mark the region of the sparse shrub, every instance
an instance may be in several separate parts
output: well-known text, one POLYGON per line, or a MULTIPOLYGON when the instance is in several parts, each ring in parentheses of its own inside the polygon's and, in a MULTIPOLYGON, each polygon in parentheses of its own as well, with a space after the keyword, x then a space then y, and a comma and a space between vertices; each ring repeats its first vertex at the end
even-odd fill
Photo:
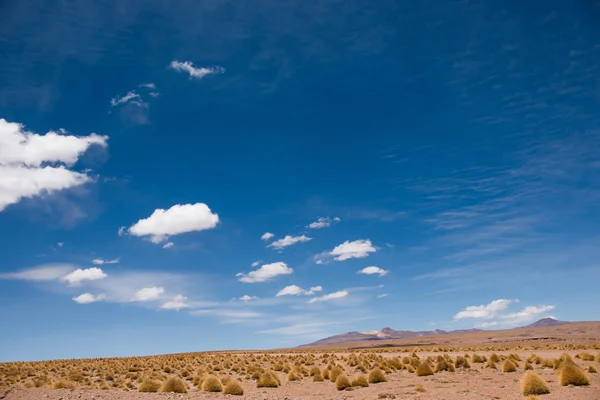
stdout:
POLYGON ((321 372, 319 368, 315 366, 311 368, 309 372, 309 376, 313 376, 318 373, 319 374, 321 374, 321 372))
POLYGON ((240 397, 244 393, 242 385, 236 380, 232 380, 224 386, 223 391, 224 394, 236 395, 240 395, 240 397))
POLYGON ((546 358, 542 360, 541 364, 542 368, 554 368, 554 363, 552 359, 548 359, 546 358))
POLYGON ((322 376, 323 378, 329 380, 329 369, 325 368, 322 374, 322 376))
POLYGON ((55 381, 52 386, 53 389, 72 389, 76 387, 75 383, 64 379, 60 379, 56 381, 55 381))
POLYGON ((430 364, 426 361, 422 361, 416 369, 416 375, 419 376, 426 376, 433 375, 434 373, 431 368, 430 364))
POLYGON ((500 357, 495 353, 492 353, 489 358, 489 359, 495 363, 497 363, 501 361, 500 357))
POLYGON ((287 376, 288 381, 298 381, 302 380, 302 375, 299 374, 292 370, 290 370, 287 376))
POLYGON ((529 361, 526 361, 524 365, 524 370, 533 370, 533 367, 529 361))
POLYGON ((220 380, 214 375, 207 375, 204 379, 202 383, 201 389, 204 391, 209 392, 220 392, 223 390, 223 386, 220 380))
POLYGON ((280 383, 279 382, 274 375, 274 374, 267 372, 265 372, 261 374, 257 383, 257 387, 261 387, 274 388, 279 387, 280 383))
POLYGON ((359 374, 352 379, 351 384, 354 387, 368 387, 369 385, 367 377, 363 374, 359 374))
POLYGON ((589 385, 590 381, 588 376, 582 368, 575 364, 568 363, 564 363, 560 368, 558 372, 559 381, 562 386, 574 385, 575 386, 584 386, 589 385))
POLYGON ((594 361, 595 357, 591 354, 586 352, 581 352, 583 353, 579 354, 579 358, 584 361, 594 361))
POLYGON ((527 371, 523 377, 521 381, 521 387, 524 395, 538 395, 551 393, 546 383, 538 374, 533 371, 527 371))
POLYGON ((425 388, 421 385, 416 385, 415 387, 415 391, 421 393, 426 392, 425 388))
POLYGON ((588 368, 588 372, 591 373, 597 373, 597 371, 595 367, 593 366, 589 366, 588 368))
POLYGON ((161 392, 187 393, 187 387, 185 383, 181 379, 174 377, 170 377, 163 383, 159 390, 161 392))
POLYGON ((515 365, 510 359, 506 359, 503 364, 503 369, 502 367, 503 372, 509 373, 512 372, 516 372, 516 370, 517 370, 515 365))
POLYGON ((495 363, 490 357, 484 366, 484 368, 495 369, 497 369, 496 363, 495 363))
POLYGON ((158 392, 161 386, 161 383, 153 380, 151 379, 145 379, 138 387, 138 391, 141 392, 158 392))
POLYGON ((384 382, 388 381, 385 375, 381 369, 377 368, 375 368, 369 372, 368 378, 368 382, 374 384, 384 382))
POLYGON ((336 388, 338 390, 344 390, 352 386, 350 381, 348 377, 343 373, 337 377, 337 378, 335 382, 336 388))
POLYGON ((396 396, 394 394, 388 393, 379 393, 377 396, 378 399, 396 399, 396 396))
POLYGON ((316 370, 314 369, 312 370, 313 382, 323 382, 324 380, 323 374, 322 374, 320 369, 315 367, 316 369, 316 370))
POLYGON ((437 373, 442 371, 455 372, 455 370, 454 366, 443 358, 437 362, 437 363, 434 369, 434 372, 437 373))

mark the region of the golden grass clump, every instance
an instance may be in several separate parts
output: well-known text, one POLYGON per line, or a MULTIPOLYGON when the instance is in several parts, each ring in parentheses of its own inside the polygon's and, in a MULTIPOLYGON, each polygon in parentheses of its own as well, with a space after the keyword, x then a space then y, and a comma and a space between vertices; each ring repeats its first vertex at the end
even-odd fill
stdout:
POLYGON ((585 352, 583 352, 579 354, 579 358, 584 361, 594 361, 595 359, 595 358, 592 354, 585 352))
POLYGON ((524 370, 533 370, 533 368, 532 364, 528 361, 526 361, 524 365, 524 370))
POLYGON ((352 386, 350 381, 346 374, 342 373, 337 378, 335 382, 336 388, 338 390, 344 390, 352 386))
POLYGON ((337 378, 342 374, 344 373, 344 371, 342 367, 338 365, 336 365, 330 370, 329 374, 329 378, 331 381, 332 382, 336 382, 337 378))
POLYGON ((145 379, 138 387, 138 391, 141 392, 158 392, 161 386, 161 383, 157 381, 150 379, 145 379))
POLYGON ((484 357, 483 357, 478 354, 473 354, 472 358, 472 362, 475 363, 484 363, 485 361, 484 357))
POLYGON ((76 384, 73 382, 64 379, 60 379, 56 381, 52 384, 52 389, 71 389, 75 388, 76 384))
POLYGON ((421 393, 426 392, 425 388, 421 385, 416 385, 415 387, 415 391, 421 393))
POLYGON ((562 364, 558 371, 558 375, 559 381, 562 386, 574 385, 575 386, 586 386, 590 384, 590 380, 589 378, 583 369, 574 363, 567 363, 562 364))
POLYGON ((434 373, 429 363, 430 362, 424 361, 419 364, 420 365, 416 368, 416 372, 415 370, 417 376, 426 376, 433 375, 434 373))
POLYGON ((363 374, 359 374, 353 378, 350 384, 354 387, 368 387, 369 385, 367 377, 363 374))
POLYGON ((442 358, 436 364, 435 369, 434 367, 434 372, 437 373, 442 371, 455 372, 455 369, 452 363, 448 362, 446 359, 442 358))
POLYGON ((262 388, 260 387, 273 388, 279 387, 280 383, 273 373, 267 372, 263 372, 260 376, 257 383, 257 387, 262 388))
POLYGON ((324 380, 323 374, 322 374, 320 369, 315 367, 316 369, 311 370, 313 378, 313 382, 323 382, 324 380))
POLYGON ((224 386, 223 391, 224 394, 235 395, 240 395, 240 396, 244 394, 243 388, 240 383, 236 380, 232 380, 224 386))
POLYGON ((287 376, 288 381, 301 381, 303 377, 302 375, 292 370, 290 370, 287 376))
POLYGON ((465 357, 461 356, 457 356, 455 363, 455 367, 458 368, 462 368, 466 369, 470 368, 470 365, 468 361, 465 357))
POLYGON ((216 376, 211 374, 212 375, 207 375, 203 380, 201 388, 203 391, 210 392, 222 392, 223 388, 223 384, 221 382, 216 376))
POLYGON ((368 382, 374 384, 378 383, 387 382, 387 379, 385 375, 382 370, 378 368, 375 368, 369 372, 368 377, 368 382))
POLYGON ((489 359, 495 363, 497 363, 501 361, 500 357, 495 353, 492 353, 489 358, 489 359))
POLYGON ((597 371, 595 367, 593 366, 589 366, 588 368, 588 372, 591 373, 597 373, 597 371))
POLYGON ((512 372, 516 372, 517 370, 515 365, 510 359, 506 359, 503 364, 502 371, 508 373, 512 372))
POLYGON ((169 377, 162 385, 159 390, 159 392, 164 392, 183 393, 187 393, 187 385, 180 379, 176 377, 169 377))
POLYGON ((550 393, 548 386, 544 380, 536 373, 533 371, 527 371, 524 375, 521 381, 521 386, 524 396, 533 395, 539 395, 546 394, 550 393))

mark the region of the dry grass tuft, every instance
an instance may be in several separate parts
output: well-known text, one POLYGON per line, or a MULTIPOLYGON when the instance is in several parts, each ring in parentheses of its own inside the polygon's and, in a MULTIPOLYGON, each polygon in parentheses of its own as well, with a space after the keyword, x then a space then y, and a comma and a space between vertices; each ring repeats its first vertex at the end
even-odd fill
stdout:
POLYGON ((426 376, 433 375, 434 373, 430 365, 427 361, 422 361, 416 369, 416 375, 419 376, 426 376))
POLYGON ((523 377, 521 381, 521 387, 524 395, 538 395, 551 393, 546 383, 538 374, 533 371, 527 371, 523 377))
POLYGON ((387 379, 385 375, 382 370, 378 368, 375 368, 369 372, 368 378, 368 382, 374 384, 378 383, 387 382, 387 379))
POLYGON ((437 373, 442 371, 455 372, 455 369, 453 365, 449 362, 443 358, 437 362, 437 363, 434 369, 434 372, 437 373))
POLYGON ((145 379, 138 387, 138 391, 141 392, 158 392, 161 386, 161 383, 157 381, 150 379, 145 379))
POLYGON ((558 373, 559 381, 562 386, 574 385, 575 386, 586 386, 590 384, 590 379, 582 368, 575 364, 565 363, 559 368, 558 373))
POLYGON ((214 375, 207 375, 204 379, 202 383, 201 389, 204 391, 209 392, 221 392, 223 389, 223 385, 219 379, 214 375))
POLYGON ((240 395, 240 396, 244 394, 243 388, 240 383, 236 380, 232 380, 224 386, 223 391, 224 394, 235 395, 240 395))
POLYGON ((351 383, 353 387, 368 387, 369 385, 367 377, 363 374, 359 374, 352 379, 351 383))
POLYGON ((344 373, 344 372, 343 368, 338 365, 337 365, 333 367, 329 373, 329 378, 331 382, 336 382, 337 378, 342 374, 344 373))
POLYGON ((170 377, 163 383, 159 390, 161 392, 187 393, 187 387, 185 383, 181 379, 174 377, 170 377))
POLYGON ((52 389, 72 389, 76 387, 75 383, 64 379, 60 379, 56 381, 52 384, 52 389))
POLYGON ((343 373, 337 377, 337 378, 335 382, 336 388, 338 390, 344 390, 352 386, 351 382, 347 376, 343 373))
POLYGON ((510 359, 506 359, 503 364, 502 371, 508 373, 512 372, 516 372, 517 370, 515 365, 510 359))
POLYGON ((478 354, 473 354, 472 358, 472 362, 475 363, 484 363, 485 361, 484 357, 483 357, 478 354))
POLYGON ((257 383, 257 387, 262 388, 260 387, 273 388, 279 387, 280 383, 276 378, 273 373, 267 372, 261 374, 257 383))
POLYGON ((416 387, 415 385, 415 391, 421 393, 426 392, 425 387, 421 385, 417 385, 416 387))
POLYGON ((593 366, 589 366, 588 368, 588 372, 591 373, 597 373, 597 371, 595 367, 593 366))
POLYGON ((532 364, 528 361, 526 361, 524 365, 524 370, 533 370, 533 368, 532 364))
POLYGON ((470 365, 468 361, 465 357, 461 356, 457 356, 455 363, 455 367, 458 368, 462 368, 466 369, 470 368, 470 365))

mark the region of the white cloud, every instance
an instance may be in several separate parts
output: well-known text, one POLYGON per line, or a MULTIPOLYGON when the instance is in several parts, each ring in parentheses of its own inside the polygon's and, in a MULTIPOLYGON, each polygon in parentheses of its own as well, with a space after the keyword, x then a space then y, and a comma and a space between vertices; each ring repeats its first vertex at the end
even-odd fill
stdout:
POLYGON ((11 279, 33 281, 42 281, 57 280, 64 276, 75 269, 74 265, 66 264, 46 264, 40 266, 18 272, 6 273, 0 274, 0 279, 11 279))
POLYGON ((245 295, 241 297, 237 300, 240 300, 244 302, 248 302, 253 300, 257 300, 260 298, 256 296, 254 296, 245 295))
POLYGON ((372 252, 377 252, 376 248, 372 245, 371 241, 367 239, 368 240, 356 240, 351 242, 347 241, 335 247, 329 254, 334 257, 334 260, 339 261, 343 261, 352 258, 363 258, 368 256, 372 252))
MULTIPOLYGON (((182 295, 177 295, 171 300, 164 303, 160 306, 160 309, 173 310, 177 310, 177 311, 183 308, 188 308, 192 306, 187 302, 187 297, 186 297, 182 295)), ((158 293, 158 291, 154 291, 156 296, 161 296, 162 292, 158 293)))
POLYGON ((476 329, 477 328, 481 328, 481 329, 497 326, 500 324, 496 321, 491 321, 489 322, 483 322, 475 324, 476 329))
POLYGON ((269 280, 279 275, 287 275, 293 273, 293 269, 287 266, 287 264, 283 262, 274 262, 276 263, 266 264, 262 266, 258 269, 250 272, 248 274, 240 273, 236 275, 239 279, 240 282, 249 283, 264 282, 269 280))
POLYGON ((381 277, 386 275, 390 272, 388 271, 376 266, 368 266, 357 272, 359 274, 364 274, 368 275, 377 274, 381 277))
POLYGON ((269 232, 265 232, 261 237, 261 240, 267 241, 274 237, 274 234, 269 232))
POLYGON ((552 310, 556 307, 552 305, 541 305, 539 306, 528 306, 519 312, 506 314, 501 316, 508 324, 516 324, 533 320, 534 319, 541 314, 552 310))
POLYGON ((294 237, 289 235, 288 235, 283 238, 275 241, 268 245, 268 247, 272 247, 276 249, 282 249, 289 246, 293 245, 297 243, 306 242, 307 242, 313 239, 304 235, 294 237))
POLYGON ((388 294, 386 293, 381 294, 377 295, 377 298, 383 298, 388 297, 388 294))
POLYGON ((221 74, 225 72, 225 69, 221 67, 196 67, 189 61, 179 62, 181 61, 172 61, 170 65, 171 68, 179 72, 185 72, 189 74, 190 78, 194 78, 199 79, 203 78, 208 75, 215 74, 221 74))
POLYGON ((265 330, 256 333, 269 334, 274 334, 296 336, 301 336, 308 335, 316 333, 320 333, 322 327, 331 324, 329 323, 315 322, 317 323, 296 324, 288 326, 265 330))
POLYGON ((140 84, 140 87, 144 87, 149 89, 156 90, 157 87, 156 86, 154 83, 148 83, 146 84, 140 84))
POLYGON ((250 266, 255 267, 259 265, 261 261, 255 261, 250 264, 252 265, 250 266))
POLYGON ((174 247, 174 243, 172 242, 168 242, 161 247, 164 249, 166 249, 174 247))
POLYGON ((63 247, 64 246, 64 242, 58 242, 57 245, 59 247, 63 247))
POLYGON ((190 312, 190 315, 195 316, 216 316, 220 318, 225 318, 237 320, 241 320, 254 318, 261 317, 263 314, 253 311, 238 310, 220 309, 208 309, 204 310, 197 310, 190 312))
POLYGON ((135 91, 129 91, 127 94, 121 97, 117 97, 110 99, 110 103, 112 107, 115 107, 119 105, 127 103, 131 101, 134 103, 139 104, 143 104, 143 102, 140 97, 139 94, 135 93, 135 91))
POLYGON ((312 303, 328 301, 338 299, 344 298, 348 296, 349 292, 345 290, 341 291, 339 291, 322 296, 313 298, 307 303, 312 303))
POLYGON ((101 301, 107 298, 104 294, 94 295, 90 293, 84 293, 76 297, 72 298, 72 300, 79 304, 87 304, 101 301))
POLYGON ((340 218, 339 217, 335 217, 332 219, 328 217, 320 217, 315 221, 305 227, 313 229, 319 229, 326 228, 331 226, 332 222, 339 222, 340 218))
POLYGON ((200 231, 214 228, 219 222, 219 218, 218 214, 212 212, 206 204, 202 203, 191 204, 175 205, 167 210, 163 209, 156 209, 150 217, 140 220, 128 229, 129 233, 136 236, 149 236, 151 242, 158 243, 166 241, 169 236, 196 231, 200 231))
POLYGON ((114 259, 110 260, 106 260, 101 258, 97 258, 92 260, 92 263, 96 265, 112 264, 116 264, 120 262, 119 258, 114 259))
POLYGON ((69 285, 74 286, 81 284, 81 282, 86 281, 92 281, 106 278, 108 275, 102 271, 102 269, 95 267, 85 269, 78 269, 62 277, 61 280, 69 283, 69 285))
POLYGON ((493 301, 486 305, 472 306, 468 306, 463 310, 458 313, 453 317, 455 321, 458 320, 467 318, 484 319, 490 319, 495 317, 501 312, 505 310, 510 304, 514 302, 518 302, 518 300, 498 299, 493 301))
POLYGON ((163 287, 158 287, 154 286, 152 287, 148 287, 138 290, 134 295, 132 301, 136 301, 140 302, 151 301, 161 298, 165 291, 163 287))
POLYGON ((316 286, 312 287, 308 290, 305 290, 300 287, 296 285, 289 285, 280 290, 275 296, 278 297, 288 295, 312 295, 323 290, 321 286, 316 286))
POLYGON ((82 185, 93 180, 87 173, 74 171, 68 168, 77 162, 80 157, 91 145, 107 146, 108 137, 94 134, 87 136, 80 137, 69 135, 63 130, 56 132, 49 132, 44 135, 39 135, 25 130, 23 125, 16 123, 12 123, 0 118, 0 211, 4 210, 8 205, 17 203, 24 198, 29 198, 82 185))

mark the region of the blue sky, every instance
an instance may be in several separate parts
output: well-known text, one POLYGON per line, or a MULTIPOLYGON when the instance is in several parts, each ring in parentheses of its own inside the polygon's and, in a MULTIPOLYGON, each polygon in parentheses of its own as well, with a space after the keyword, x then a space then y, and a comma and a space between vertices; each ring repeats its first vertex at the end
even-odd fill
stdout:
POLYGON ((600 146, 599 3, 547 1, 493 3, 476 1, 301 2, 157 1, 51 1, 43 6, 28 0, 0 5, 0 316, 3 322, 0 359, 9 360, 136 355, 216 349, 253 349, 295 346, 337 333, 393 327, 412 330, 514 327, 551 315, 564 320, 598 320, 600 299, 600 146))

